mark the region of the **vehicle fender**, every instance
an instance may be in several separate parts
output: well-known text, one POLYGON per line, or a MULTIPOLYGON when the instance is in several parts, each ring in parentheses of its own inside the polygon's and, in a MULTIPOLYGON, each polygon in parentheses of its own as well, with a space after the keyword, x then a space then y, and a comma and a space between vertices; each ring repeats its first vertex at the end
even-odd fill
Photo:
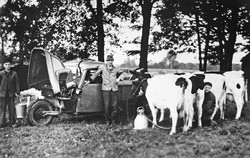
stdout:
POLYGON ((45 101, 52 105, 53 108, 55 108, 55 107, 49 100, 45 99, 37 99, 37 100, 31 103, 27 108, 27 112, 29 112, 33 107, 36 102, 41 101, 45 101))

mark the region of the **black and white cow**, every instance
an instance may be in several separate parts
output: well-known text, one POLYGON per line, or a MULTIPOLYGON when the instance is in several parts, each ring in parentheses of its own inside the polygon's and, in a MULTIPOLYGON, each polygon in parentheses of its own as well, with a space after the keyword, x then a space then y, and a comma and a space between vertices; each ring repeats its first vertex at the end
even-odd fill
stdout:
POLYGON ((132 85, 129 96, 129 99, 134 99, 136 100, 135 107, 133 107, 133 112, 131 112, 133 117, 135 117, 136 113, 136 109, 140 106, 143 106, 146 111, 145 112, 146 114, 149 110, 148 109, 148 105, 147 100, 145 96, 145 92, 148 86, 147 79, 152 77, 149 73, 145 72, 143 68, 138 68, 134 70, 130 70, 130 72, 132 75, 131 80, 133 80, 132 85))
MULTIPOLYGON (((215 94, 216 99, 216 103, 214 111, 210 119, 214 119, 214 117, 218 109, 220 109, 220 119, 224 119, 224 115, 226 106, 226 97, 228 93, 232 95, 236 104, 237 110, 236 114, 235 119, 239 119, 240 118, 244 101, 247 101, 247 94, 246 85, 243 74, 244 74, 243 71, 228 71, 222 74, 214 73, 204 73, 205 77, 204 82, 208 82, 212 83, 212 87, 211 92, 215 94)), ((198 126, 202 126, 201 120, 202 114, 202 105, 204 98, 204 91, 200 90, 198 92, 199 96, 198 111, 198 126)))
POLYGON ((237 110, 236 114, 235 119, 239 119, 241 115, 242 109, 245 101, 246 103, 247 101, 247 90, 246 83, 244 79, 244 72, 242 71, 228 71, 222 74, 224 75, 227 89, 226 88, 226 93, 228 93, 232 94, 233 97, 236 104, 237 110))
POLYGON ((146 90, 146 97, 153 116, 153 123, 157 125, 156 117, 158 109, 170 109, 170 116, 172 119, 172 127, 169 135, 176 133, 176 128, 178 116, 177 110, 183 110, 184 114, 184 125, 183 130, 186 131, 192 127, 192 123, 194 114, 193 103, 198 89, 203 89, 204 85, 204 75, 195 75, 189 74, 181 75, 168 74, 164 75, 159 75, 148 79, 148 86, 146 90))

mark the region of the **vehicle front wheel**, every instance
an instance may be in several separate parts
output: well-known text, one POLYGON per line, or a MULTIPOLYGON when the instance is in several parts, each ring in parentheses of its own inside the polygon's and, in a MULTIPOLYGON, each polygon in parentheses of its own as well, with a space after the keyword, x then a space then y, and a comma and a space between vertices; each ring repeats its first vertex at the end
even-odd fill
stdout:
POLYGON ((45 100, 39 100, 30 105, 30 106, 28 110, 27 117, 27 121, 29 125, 36 126, 44 126, 49 124, 53 120, 53 116, 51 115, 44 115, 45 111, 53 111, 53 107, 52 107, 51 103, 45 100))

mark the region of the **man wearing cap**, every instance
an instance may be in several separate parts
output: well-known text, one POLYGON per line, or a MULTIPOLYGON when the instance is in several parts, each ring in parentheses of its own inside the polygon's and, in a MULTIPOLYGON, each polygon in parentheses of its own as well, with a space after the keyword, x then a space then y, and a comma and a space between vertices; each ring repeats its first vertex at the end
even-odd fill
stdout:
POLYGON ((215 95, 210 91, 212 87, 212 84, 209 82, 205 82, 204 87, 205 92, 203 105, 202 106, 202 124, 205 125, 214 125, 217 123, 212 120, 211 121, 211 116, 213 113, 215 107, 215 103, 216 99, 215 100, 215 95))
POLYGON ((104 65, 100 66, 96 72, 90 77, 90 81, 89 81, 85 84, 89 84, 91 82, 101 73, 102 79, 102 90, 103 98, 105 109, 105 120, 107 124, 111 124, 114 119, 116 118, 117 112, 118 88, 118 82, 124 78, 125 77, 122 73, 117 79, 117 74, 121 73, 121 71, 114 67, 113 62, 114 60, 112 55, 108 55, 106 61, 107 63, 104 65))
POLYGON ((15 112, 14 99, 16 95, 19 95, 20 91, 19 87, 19 83, 17 74, 15 71, 11 70, 11 60, 8 58, 3 61, 3 68, 5 68, 1 71, 0 72, 0 127, 5 127, 6 125, 6 120, 5 116, 7 107, 8 104, 9 118, 9 122, 11 126, 15 126, 16 124, 15 117, 16 113, 15 112))

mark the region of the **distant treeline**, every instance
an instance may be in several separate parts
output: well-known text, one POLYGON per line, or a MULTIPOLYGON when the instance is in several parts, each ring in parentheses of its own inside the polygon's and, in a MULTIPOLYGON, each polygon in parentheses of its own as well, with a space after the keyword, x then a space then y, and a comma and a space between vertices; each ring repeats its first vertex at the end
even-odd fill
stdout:
MULTIPOLYGON (((195 70, 199 70, 199 64, 197 63, 182 63, 176 62, 172 67, 172 68, 168 65, 167 64, 165 65, 156 63, 148 66, 149 68, 158 69, 156 68, 165 69, 182 69, 195 70)), ((219 65, 213 65, 209 64, 208 66, 207 64, 207 71, 218 71, 220 70, 219 65)), ((241 70, 241 64, 233 64, 232 66, 232 70, 241 70)))
MULTIPOLYGON (((174 70, 172 69, 181 70, 199 70, 199 64, 197 63, 180 63, 176 61, 175 60, 173 64, 170 64, 166 62, 162 62, 150 64, 149 62, 148 67, 150 69, 169 69, 174 70)), ((134 60, 128 60, 121 64, 120 67, 133 68, 138 67, 134 60)), ((208 64, 207 67, 207 71, 218 71, 220 70, 220 66, 218 65, 214 65, 208 64)), ((233 64, 232 66, 232 70, 241 70, 241 64, 233 64)))

